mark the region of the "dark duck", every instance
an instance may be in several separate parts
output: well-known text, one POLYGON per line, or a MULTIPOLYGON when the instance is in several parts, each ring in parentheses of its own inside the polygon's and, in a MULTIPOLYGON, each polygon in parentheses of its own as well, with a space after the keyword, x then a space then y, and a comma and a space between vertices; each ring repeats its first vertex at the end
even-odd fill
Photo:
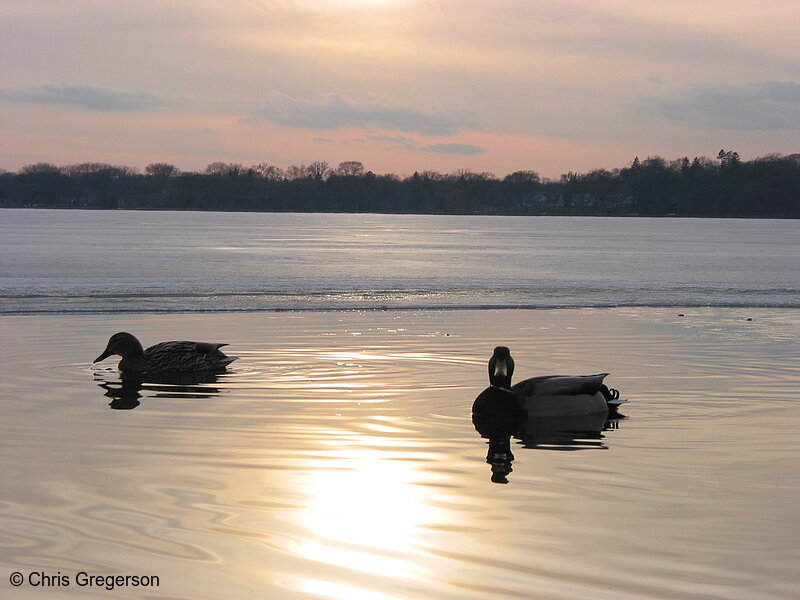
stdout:
POLYGON ((113 355, 122 357, 118 366, 121 371, 129 373, 197 373, 201 372, 216 373, 224 371, 228 365, 238 358, 226 355, 219 349, 228 344, 185 341, 165 341, 144 349, 136 337, 126 332, 120 332, 111 336, 105 350, 92 362, 97 363, 113 355))
POLYGON ((549 375, 530 378, 513 385, 511 383, 515 364, 508 348, 504 346, 497 346, 488 364, 490 386, 477 397, 473 405, 473 414, 483 415, 506 416, 526 415, 530 417, 567 417, 605 413, 616 414, 617 406, 625 401, 619 400, 619 393, 606 387, 603 382, 608 373, 582 376, 549 375))

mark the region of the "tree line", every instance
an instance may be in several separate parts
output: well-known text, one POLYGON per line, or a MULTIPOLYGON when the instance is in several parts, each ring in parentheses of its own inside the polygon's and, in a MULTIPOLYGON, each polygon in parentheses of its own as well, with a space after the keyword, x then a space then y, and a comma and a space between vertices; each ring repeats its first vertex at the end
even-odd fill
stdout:
POLYGON ((213 162, 202 172, 183 172, 169 163, 151 163, 143 171, 99 162, 60 166, 40 162, 22 167, 18 172, 0 171, 0 207, 15 207, 313 212, 355 212, 449 214, 705 216, 800 218, 800 153, 787 156, 774 154, 743 162, 736 151, 721 150, 716 158, 688 157, 670 161, 660 157, 636 158, 623 169, 596 169, 584 174, 569 172, 555 180, 542 178, 535 170, 516 171, 500 178, 491 173, 462 170, 447 174, 429 170, 406 176, 368 172, 360 161, 345 161, 334 167, 322 161, 282 168, 262 162, 248 167, 237 163, 213 162))

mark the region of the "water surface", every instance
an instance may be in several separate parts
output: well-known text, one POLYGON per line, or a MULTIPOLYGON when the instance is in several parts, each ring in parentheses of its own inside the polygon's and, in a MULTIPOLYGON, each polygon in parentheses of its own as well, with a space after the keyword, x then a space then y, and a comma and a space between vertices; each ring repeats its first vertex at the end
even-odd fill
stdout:
POLYGON ((76 574, 159 576, 160 586, 113 591, 127 598, 422 599, 780 599, 800 597, 797 507, 800 499, 797 434, 800 340, 800 225, 798 221, 194 213, 0 210, 0 359, 4 365, 0 446, 0 584, 10 589, 10 573, 64 575, 73 585, 46 589, 26 583, 3 597, 111 597, 109 590, 76 586, 76 574), (468 409, 486 383, 486 362, 495 344, 510 345, 519 375, 612 372, 607 382, 628 398, 627 419, 560 427, 557 435, 538 421, 485 440, 473 426, 468 409), (241 357, 225 375, 178 382, 121 379, 112 361, 91 365, 112 332, 133 331, 146 345, 169 338, 230 343, 229 352, 241 357))
MULTIPOLYGON (((0 560, 5 588, 11 571, 159 575, 159 588, 124 589, 124 598, 573 599, 783 599, 800 596, 797 506, 800 502, 797 434, 800 316, 795 310, 742 308, 621 308, 557 310, 406 311, 3 316, 0 358, 5 366, 0 471, 0 560), (511 441, 513 458, 507 484, 492 483, 486 443, 472 425, 468 407, 486 383, 485 362, 497 342, 511 346, 519 374, 612 372, 608 382, 629 399, 628 418, 599 431, 557 439, 531 435, 511 441), (210 381, 123 386, 112 362, 90 365, 111 332, 133 330, 146 344, 167 338, 230 342, 229 353, 241 356, 231 372, 210 381)), ((16 598, 111 596, 105 589, 76 588, 53 589, 23 586, 7 594, 16 598)))
POLYGON ((233 213, 0 209, 0 313, 315 310, 367 308, 414 308, 679 306, 800 307, 800 220, 774 220, 615 218, 233 213))

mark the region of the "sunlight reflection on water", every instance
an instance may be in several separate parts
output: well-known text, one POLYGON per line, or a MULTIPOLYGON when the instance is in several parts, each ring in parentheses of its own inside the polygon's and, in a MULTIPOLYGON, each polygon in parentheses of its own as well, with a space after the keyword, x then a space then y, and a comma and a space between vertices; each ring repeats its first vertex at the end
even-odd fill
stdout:
POLYGON ((441 514, 427 502, 432 492, 419 483, 423 482, 413 463, 404 461, 402 453, 370 449, 356 450, 350 448, 338 457, 329 454, 326 461, 320 462, 315 470, 306 472, 305 488, 310 500, 308 508, 300 515, 299 522, 312 535, 323 540, 301 547, 300 553, 313 559, 394 577, 413 577, 426 571, 421 566, 406 560, 381 555, 396 549, 402 557, 415 545, 415 530, 424 522, 440 520, 441 514), (330 464, 330 458, 335 460, 334 466, 330 464))

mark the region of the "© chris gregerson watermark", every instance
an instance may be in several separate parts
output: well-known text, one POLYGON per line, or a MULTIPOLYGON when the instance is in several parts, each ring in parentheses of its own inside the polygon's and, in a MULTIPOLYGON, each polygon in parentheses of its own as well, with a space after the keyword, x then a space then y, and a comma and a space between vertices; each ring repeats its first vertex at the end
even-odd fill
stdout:
POLYGON ((109 591, 120 588, 145 587, 160 587, 160 578, 156 575, 105 575, 91 574, 84 571, 80 571, 72 576, 63 574, 59 571, 54 574, 41 571, 32 571, 25 574, 17 571, 10 574, 9 580, 12 586, 18 587, 26 584, 31 587, 51 588, 76 586, 83 587, 103 588, 109 591))

